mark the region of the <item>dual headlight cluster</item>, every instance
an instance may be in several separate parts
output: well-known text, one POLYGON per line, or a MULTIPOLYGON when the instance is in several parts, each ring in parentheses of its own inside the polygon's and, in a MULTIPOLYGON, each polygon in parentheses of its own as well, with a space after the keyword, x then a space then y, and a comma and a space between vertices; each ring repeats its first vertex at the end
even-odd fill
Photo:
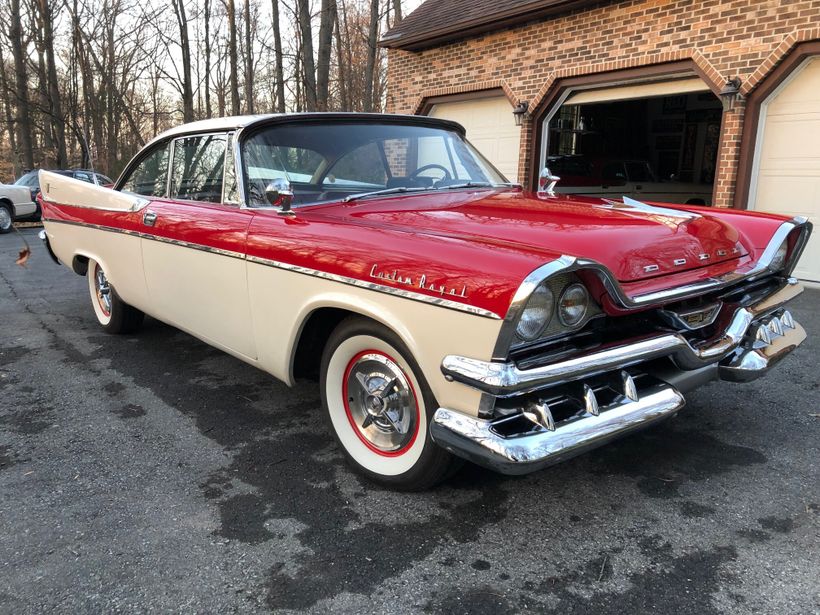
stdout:
POLYGON ((516 334, 521 340, 529 342, 538 339, 548 327, 555 315, 563 326, 572 329, 581 323, 586 315, 590 304, 589 293, 581 283, 572 283, 562 290, 556 302, 555 296, 552 290, 543 284, 539 285, 531 295, 520 317, 516 330, 516 334))

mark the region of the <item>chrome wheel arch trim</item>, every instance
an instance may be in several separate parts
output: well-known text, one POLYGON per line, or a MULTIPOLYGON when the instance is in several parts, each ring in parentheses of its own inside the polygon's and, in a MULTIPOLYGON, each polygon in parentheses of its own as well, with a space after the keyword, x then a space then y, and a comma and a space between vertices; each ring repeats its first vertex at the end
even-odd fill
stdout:
POLYGON ((63 224, 128 235, 242 260, 253 263, 285 270, 295 273, 324 279, 377 292, 396 296, 411 300, 494 320, 501 320, 500 316, 489 310, 440 297, 434 297, 408 290, 391 287, 371 282, 270 259, 252 256, 237 252, 160 236, 142 232, 82 222, 46 218, 45 222, 52 224, 63 224))
POLYGON ((596 261, 568 255, 563 255, 537 268, 528 275, 517 290, 506 315, 493 352, 493 360, 505 361, 513 344, 518 319, 530 296, 537 286, 553 275, 581 270, 589 270, 596 274, 607 292, 616 303, 627 309, 634 309, 687 299, 709 292, 726 288, 743 281, 749 281, 773 272, 769 267, 778 249, 796 227, 802 229, 783 275, 791 274, 808 241, 813 226, 805 217, 799 216, 781 224, 773 235, 757 263, 748 271, 734 271, 718 276, 711 277, 705 280, 660 291, 655 291, 631 297, 624 292, 619 282, 607 267, 596 261))

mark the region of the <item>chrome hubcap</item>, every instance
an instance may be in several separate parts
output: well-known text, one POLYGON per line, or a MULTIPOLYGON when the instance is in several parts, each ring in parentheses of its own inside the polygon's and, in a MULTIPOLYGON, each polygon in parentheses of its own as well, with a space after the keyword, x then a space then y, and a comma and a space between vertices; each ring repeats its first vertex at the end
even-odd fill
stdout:
POLYGON ((418 406, 413 390, 402 369, 387 356, 375 352, 360 355, 348 367, 346 375, 346 404, 352 424, 365 442, 384 452, 394 452, 405 448, 413 439, 417 430, 418 414, 418 406))
POLYGON ((9 212, 5 207, 0 207, 0 229, 6 230, 11 226, 12 222, 11 214, 9 212))
POLYGON ((96 292, 99 303, 106 315, 111 313, 111 288, 103 270, 99 266, 96 268, 95 281, 96 292))

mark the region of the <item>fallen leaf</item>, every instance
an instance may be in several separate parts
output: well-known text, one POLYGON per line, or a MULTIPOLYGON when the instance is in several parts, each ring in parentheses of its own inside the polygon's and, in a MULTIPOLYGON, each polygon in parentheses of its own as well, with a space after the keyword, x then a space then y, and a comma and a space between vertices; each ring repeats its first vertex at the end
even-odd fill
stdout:
POLYGON ((19 251, 18 257, 16 261, 16 264, 24 268, 31 255, 31 250, 27 247, 19 251))

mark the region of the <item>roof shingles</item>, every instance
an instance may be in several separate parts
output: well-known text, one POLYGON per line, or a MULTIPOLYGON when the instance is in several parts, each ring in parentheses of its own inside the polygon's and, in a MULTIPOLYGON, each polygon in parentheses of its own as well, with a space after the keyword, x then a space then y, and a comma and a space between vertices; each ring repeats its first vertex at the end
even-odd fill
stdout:
POLYGON ((601 3, 601 0, 427 0, 384 35, 380 42, 383 47, 416 50, 498 28, 507 26, 548 15, 567 11, 594 3, 601 3))

